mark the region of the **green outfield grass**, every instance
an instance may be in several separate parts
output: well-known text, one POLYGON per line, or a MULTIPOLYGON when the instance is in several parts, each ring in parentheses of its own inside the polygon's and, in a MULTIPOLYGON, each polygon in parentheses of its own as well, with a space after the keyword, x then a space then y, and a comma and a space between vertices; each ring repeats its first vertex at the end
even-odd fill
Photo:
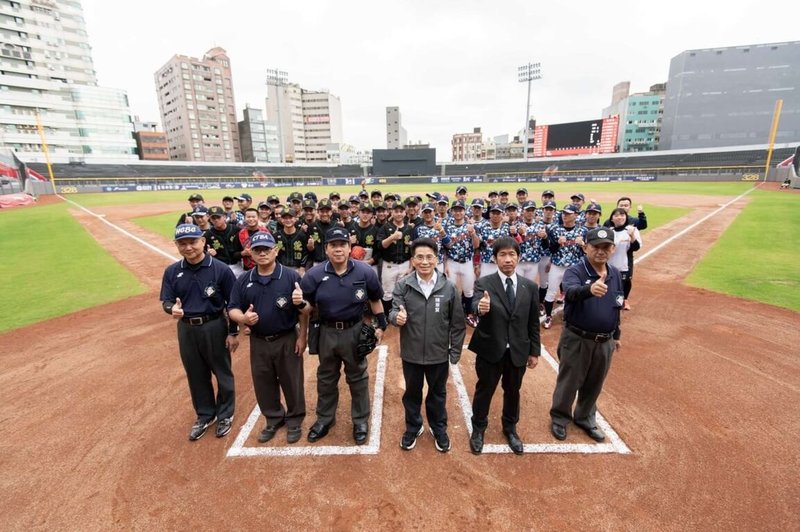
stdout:
POLYGON ((134 276, 115 261, 80 225, 68 212, 64 203, 45 206, 16 209, 0 213, 0 255, 2 259, 1 293, 6 309, 0 316, 0 333, 37 322, 142 293, 146 290, 134 276))
POLYGON ((149 231, 169 238, 173 238, 177 220, 180 213, 178 212, 151 216, 139 217, 131 219, 132 222, 149 231))
POLYGON ((800 202, 797 195, 783 192, 767 191, 756 191, 750 195, 750 203, 715 244, 686 280, 690 285, 786 308, 800 312, 800 272, 797 261, 800 238, 797 231, 800 226, 800 202))

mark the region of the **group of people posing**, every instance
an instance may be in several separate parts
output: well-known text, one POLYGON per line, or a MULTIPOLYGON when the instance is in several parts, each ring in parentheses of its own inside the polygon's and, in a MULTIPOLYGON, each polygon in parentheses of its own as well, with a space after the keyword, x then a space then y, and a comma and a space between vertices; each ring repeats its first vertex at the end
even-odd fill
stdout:
POLYGON ((605 438, 594 420, 596 402, 615 347, 619 346, 619 311, 628 307, 634 252, 639 248, 647 217, 640 206, 636 216, 630 216, 631 198, 621 198, 604 224, 601 205, 577 193, 558 210, 553 190, 543 191, 540 206, 520 187, 513 203, 507 190, 489 192, 488 199, 467 199, 467 188, 459 185, 452 200, 439 193, 407 197, 364 190, 345 201, 335 192, 319 200, 313 192, 289 194, 284 205, 276 195, 254 207, 249 194, 223 198, 223 205, 207 208, 200 194, 189 196, 192 209, 179 218, 174 241, 183 258, 165 270, 160 297, 164 310, 178 320, 179 346, 197 416, 189 439, 198 440, 216 420, 218 438, 228 433, 233 419, 234 393, 230 354, 238 345, 238 327, 245 327, 250 337, 251 367, 257 402, 267 421, 258 441, 270 441, 285 424, 289 444, 300 440, 305 413, 303 353, 318 354, 316 420, 306 436, 311 443, 325 437, 336 422, 338 383, 343 366, 352 397, 353 440, 359 445, 367 442, 370 411, 365 336, 379 342, 389 323, 398 327, 406 388, 403 399, 407 424, 399 445, 410 451, 424 428, 421 413, 423 382, 427 381, 426 414, 437 450, 450 450, 445 403, 449 365, 459 361, 467 324, 475 328, 468 348, 477 354, 470 447, 474 453, 481 453, 491 398, 500 381, 504 391, 502 426, 512 452, 524 452, 516 427, 519 417, 519 391, 525 369, 537 366, 541 314, 546 328, 551 328, 554 303, 562 296, 565 301, 565 324, 558 350, 561 366, 551 412, 553 436, 566 439, 566 425, 572 420, 598 442, 605 438), (211 381, 212 373, 218 378, 216 398, 211 381))

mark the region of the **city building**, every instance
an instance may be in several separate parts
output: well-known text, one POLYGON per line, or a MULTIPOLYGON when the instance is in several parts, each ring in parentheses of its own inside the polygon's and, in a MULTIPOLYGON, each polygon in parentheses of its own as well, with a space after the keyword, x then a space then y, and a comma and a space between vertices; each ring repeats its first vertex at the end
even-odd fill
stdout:
POLYGON ((507 134, 491 137, 482 143, 480 151, 480 159, 487 160, 522 159, 524 155, 522 142, 519 136, 511 136, 507 134))
POLYGON ((169 160, 169 156, 168 145, 165 133, 161 131, 143 129, 132 133, 136 143, 137 151, 140 160, 169 160))
POLYGON ((631 94, 626 93, 630 87, 630 82, 622 82, 614 86, 611 105, 603 109, 603 118, 619 116, 619 127, 616 150, 624 152, 653 151, 658 149, 661 129, 666 85, 662 83, 651 86, 649 91, 631 94))
POLYGON ((160 131, 159 123, 152 121, 142 121, 137 114, 133 119, 133 132, 146 131, 160 131))
POLYGON ((342 116, 340 99, 326 91, 316 91, 304 89, 295 83, 269 83, 266 103, 268 122, 276 126, 279 139, 279 149, 283 154, 282 160, 287 163, 304 162, 327 162, 327 149, 329 144, 340 144, 342 140, 342 116))
POLYGON ((408 145, 407 132, 402 123, 402 119, 399 107, 386 107, 386 123, 387 149, 402 149, 403 147, 408 145))
POLYGON ((223 48, 217 47, 211 49, 200 59, 182 55, 175 55, 163 66, 154 75, 162 121, 167 138, 171 160, 218 162, 231 162, 241 160, 230 60, 223 48))
POLYGON ((777 143, 800 141, 800 40, 780 43, 760 44, 730 47, 687 50, 672 58, 667 83, 659 150, 764 144, 768 143, 776 101, 783 100, 783 108, 776 139, 777 143))
POLYGON ((327 148, 327 155, 329 163, 344 165, 351 165, 355 164, 362 165, 372 165, 372 150, 366 151, 356 149, 354 146, 347 144, 330 144, 327 148))
POLYGON ((61 2, 38 0, 0 1, 0 144, 17 152, 24 153, 26 161, 44 160, 42 143, 37 128, 37 115, 41 124, 52 161, 75 162, 90 159, 137 159, 131 116, 126 91, 98 86, 81 4, 77 1, 61 2))
POLYGON ((483 139, 480 127, 475 127, 472 133, 458 133, 453 135, 451 140, 452 154, 452 161, 469 161, 478 160, 481 158, 483 139))
POLYGON ((241 151, 242 162, 269 162, 266 132, 266 125, 263 118, 263 114, 261 109, 251 108, 248 103, 243 112, 244 119, 238 122, 238 128, 241 151))

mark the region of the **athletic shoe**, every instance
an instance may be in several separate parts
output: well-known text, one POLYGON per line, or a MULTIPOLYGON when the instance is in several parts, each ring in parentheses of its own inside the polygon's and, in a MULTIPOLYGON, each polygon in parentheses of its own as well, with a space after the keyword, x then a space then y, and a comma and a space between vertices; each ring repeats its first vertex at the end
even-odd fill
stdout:
POLYGON ((542 317, 546 315, 546 310, 543 304, 540 304, 539 307, 539 313, 540 317, 542 317))
POLYGON ((544 321, 543 326, 546 329, 550 329, 552 325, 552 318, 551 316, 547 316, 544 321))
POLYGON ((401 440, 400 445, 401 449, 406 450, 411 450, 415 447, 417 438, 423 433, 425 427, 420 427, 416 433, 406 431, 403 436, 401 440))
POLYGON ((450 451, 450 440, 445 430, 438 435, 434 434, 433 430, 431 428, 431 434, 433 435, 437 451, 444 453, 450 451))
POLYGON ((216 431, 215 436, 219 438, 223 437, 229 433, 232 427, 232 423, 233 417, 229 417, 231 418, 226 418, 219 420, 216 431))
POLYGON ((478 318, 473 314, 468 314, 466 318, 466 321, 469 326, 475 328, 478 326, 478 318))
POLYGON ((215 417, 208 420, 204 421, 200 419, 196 420, 190 432, 189 439, 191 441, 195 441, 201 438, 206 432, 208 427, 213 424, 216 419, 215 417))

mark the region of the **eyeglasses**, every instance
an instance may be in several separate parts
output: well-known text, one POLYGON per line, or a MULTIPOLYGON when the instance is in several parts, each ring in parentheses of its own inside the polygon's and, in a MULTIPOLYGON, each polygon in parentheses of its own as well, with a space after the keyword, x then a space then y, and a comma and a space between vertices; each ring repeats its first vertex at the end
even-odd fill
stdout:
POLYGON ((436 256, 432 255, 416 255, 412 258, 420 262, 432 262, 436 260, 436 256))
POLYGON ((264 247, 260 247, 256 248, 251 248, 251 253, 255 255, 259 255, 261 254, 265 255, 270 253, 274 248, 264 247))

